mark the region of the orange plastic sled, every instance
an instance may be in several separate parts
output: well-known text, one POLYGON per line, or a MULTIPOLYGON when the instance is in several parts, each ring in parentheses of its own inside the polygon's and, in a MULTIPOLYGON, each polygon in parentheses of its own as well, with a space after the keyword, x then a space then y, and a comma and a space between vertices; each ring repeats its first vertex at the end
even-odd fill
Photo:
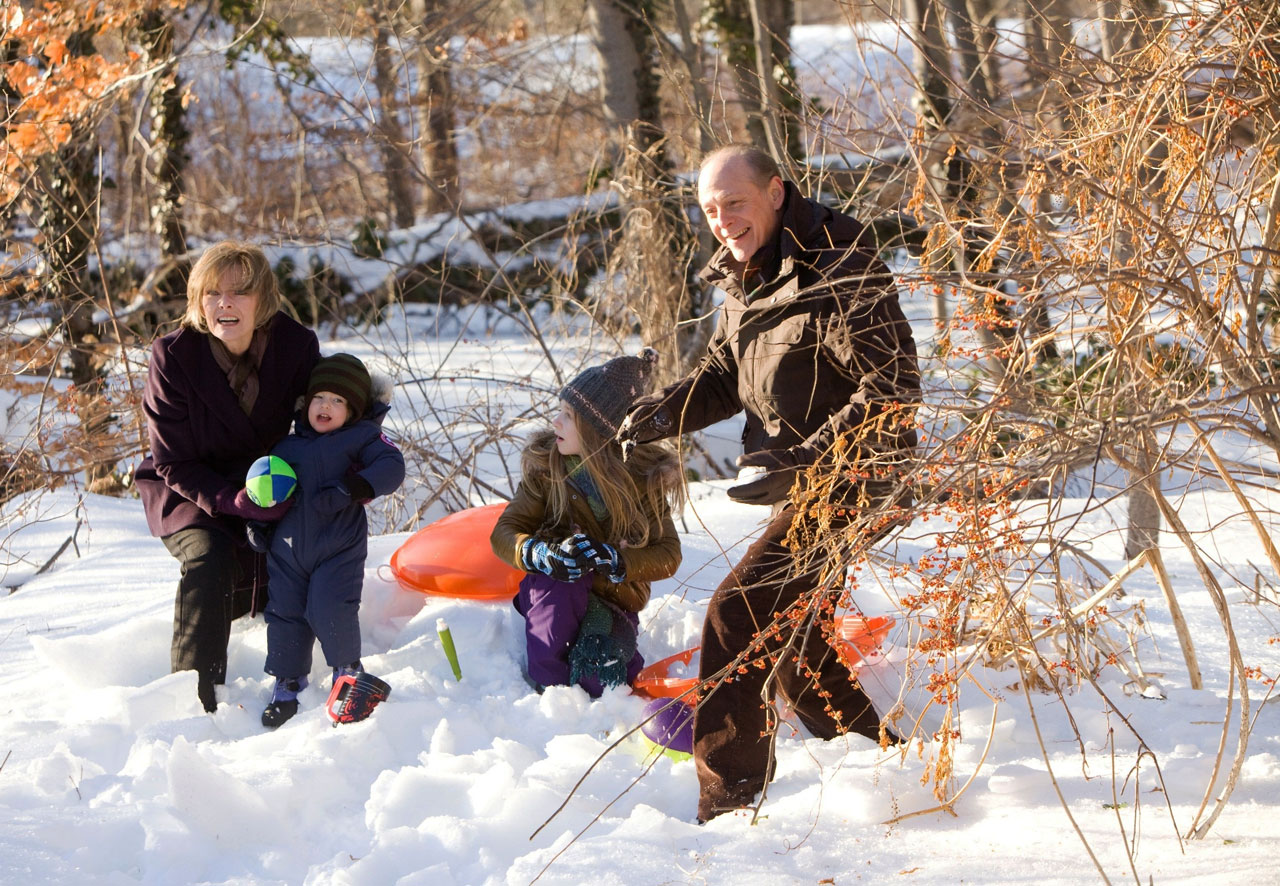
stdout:
POLYGON ((835 619, 833 642, 840 660, 851 670, 855 671, 868 658, 877 653, 895 622, 891 616, 880 616, 866 617, 858 615, 845 615, 835 619))
POLYGON ((701 647, 693 647, 649 665, 640 671, 633 685, 634 691, 652 698, 675 698, 683 695, 686 702, 690 704, 696 704, 695 694, 691 692, 698 683, 696 667, 688 668, 701 647), (678 664, 686 666, 685 671, 692 670, 693 676, 672 676, 671 672, 678 664))
POLYGON ((525 573, 506 564, 493 553, 489 539, 493 528, 506 505, 502 503, 468 509, 445 516, 414 533, 390 558, 390 567, 398 583, 406 589, 432 595, 479 601, 506 601, 514 597, 525 573))
MULTIPOLYGON (((689 667, 701 647, 694 647, 658 661, 641 670, 633 685, 634 691, 651 698, 670 698, 681 697, 689 704, 696 704, 697 667, 689 667), (694 676, 671 676, 677 665, 683 665, 686 672, 693 670, 694 676)), ((869 657, 875 654, 883 643, 895 620, 889 616, 866 617, 854 615, 847 615, 835 619, 833 643, 841 662, 854 672, 869 657)))

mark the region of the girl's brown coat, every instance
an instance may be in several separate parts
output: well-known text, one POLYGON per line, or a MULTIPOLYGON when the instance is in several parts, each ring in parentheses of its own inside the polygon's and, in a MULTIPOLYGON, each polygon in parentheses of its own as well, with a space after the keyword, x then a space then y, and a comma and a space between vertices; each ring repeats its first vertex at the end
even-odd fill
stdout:
MULTIPOLYGON (((616 544, 617 539, 607 520, 601 522, 595 517, 584 493, 570 482, 570 515, 565 524, 550 523, 547 502, 549 475, 547 456, 554 443, 554 432, 544 431, 531 438, 522 459, 523 477, 514 496, 499 519, 491 535, 491 543, 497 557, 520 569, 518 553, 523 542, 530 537, 556 542, 579 531, 595 539, 616 544)), ((673 576, 681 561, 680 542, 670 512, 664 508, 662 513, 650 515, 649 543, 642 547, 618 547, 626 569, 626 581, 612 584, 605 576, 596 574, 592 591, 627 611, 639 613, 650 599, 650 582, 673 576)), ((658 480, 664 489, 674 488, 681 480, 678 462, 670 450, 652 445, 638 446, 627 463, 627 468, 639 489, 644 491, 651 478, 658 480)))

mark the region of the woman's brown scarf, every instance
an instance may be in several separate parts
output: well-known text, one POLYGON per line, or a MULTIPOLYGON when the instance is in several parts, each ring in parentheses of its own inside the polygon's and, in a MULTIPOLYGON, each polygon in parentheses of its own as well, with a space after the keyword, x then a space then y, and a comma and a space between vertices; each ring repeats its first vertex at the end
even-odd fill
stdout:
POLYGON ((269 339, 269 328, 273 324, 269 323, 255 329, 248 349, 239 356, 232 355, 223 343, 213 335, 209 335, 210 346, 216 362, 226 375, 229 384, 242 410, 246 415, 250 415, 259 393, 259 367, 269 339))

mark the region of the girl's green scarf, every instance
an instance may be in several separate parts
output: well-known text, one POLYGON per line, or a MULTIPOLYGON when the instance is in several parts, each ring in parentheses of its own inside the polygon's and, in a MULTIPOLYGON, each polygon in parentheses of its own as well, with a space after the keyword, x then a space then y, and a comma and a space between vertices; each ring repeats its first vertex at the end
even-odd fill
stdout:
POLYGON ((598 520, 604 521, 608 515, 604 502, 590 476, 580 456, 574 455, 565 457, 565 463, 568 470, 568 477, 584 494, 593 513, 598 520))

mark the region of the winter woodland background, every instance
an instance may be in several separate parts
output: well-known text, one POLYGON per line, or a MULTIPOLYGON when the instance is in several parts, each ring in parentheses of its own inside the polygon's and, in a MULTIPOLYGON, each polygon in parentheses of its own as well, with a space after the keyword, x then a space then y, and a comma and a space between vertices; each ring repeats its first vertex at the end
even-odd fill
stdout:
MULTIPOLYGON (((635 0, 289 3, 123 0, 23 3, 0 8, 4 152, 0 153, 0 526, 1 798, 7 819, 0 872, 32 882, 819 882, 1272 882, 1280 772, 1275 706, 1280 556, 1273 542, 1280 433, 1277 248, 1280 219, 1280 11, 1275 0, 900 0, 635 0), (863 670, 863 681, 914 741, 907 752, 881 751, 862 739, 819 744, 784 726, 778 778, 757 818, 693 825, 693 765, 644 755, 638 699, 615 692, 592 706, 575 690, 529 693, 511 651, 509 610, 410 595, 388 582, 384 563, 408 534, 446 513, 510 495, 521 437, 548 417, 559 385, 588 362, 654 344, 667 379, 689 368, 706 339, 716 298, 691 276, 710 250, 692 199, 691 172, 707 149, 729 139, 760 143, 807 191, 872 222, 920 344, 926 387, 914 520, 891 540, 839 562, 852 607, 897 619, 886 654, 863 670), (149 342, 182 312, 186 269, 205 244, 234 235, 264 244, 296 314, 319 331, 324 351, 353 350, 399 382, 392 427, 412 466, 404 489, 377 507, 363 618, 371 664, 396 690, 368 723, 331 731, 318 703, 273 735, 256 726, 266 688, 261 622, 237 626, 227 702, 212 718, 197 711, 189 675, 166 674, 174 563, 146 533, 130 478, 147 445, 139 397, 149 342), (443 614, 463 649, 465 680, 454 683, 433 636, 443 614)), ((645 613, 644 652, 654 659, 697 643, 702 604, 760 515, 724 499, 738 435, 733 422, 683 440, 692 502, 684 517, 685 564, 645 613)))

